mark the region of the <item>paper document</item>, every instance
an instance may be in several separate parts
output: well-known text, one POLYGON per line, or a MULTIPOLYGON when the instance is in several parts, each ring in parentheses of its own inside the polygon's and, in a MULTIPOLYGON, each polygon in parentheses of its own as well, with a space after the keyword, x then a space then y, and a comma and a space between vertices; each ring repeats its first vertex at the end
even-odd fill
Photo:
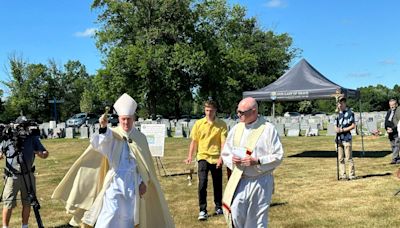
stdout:
POLYGON ((244 158, 246 155, 247 149, 244 147, 233 147, 232 149, 232 153, 233 155, 238 157, 240 158, 244 158))

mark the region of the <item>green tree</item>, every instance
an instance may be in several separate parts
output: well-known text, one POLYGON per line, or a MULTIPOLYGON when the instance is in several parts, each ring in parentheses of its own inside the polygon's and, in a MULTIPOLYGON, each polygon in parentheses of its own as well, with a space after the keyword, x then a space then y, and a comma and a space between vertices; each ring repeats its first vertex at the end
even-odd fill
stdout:
POLYGON ((61 115, 62 119, 66 119, 73 114, 83 111, 80 107, 81 98, 86 88, 90 86, 91 79, 86 71, 86 67, 78 61, 69 60, 64 66, 65 72, 61 73, 61 78, 57 81, 57 85, 62 93, 59 98, 64 100, 64 103, 62 104, 63 110, 62 108, 61 115))
POLYGON ((105 109, 106 106, 111 107, 114 100, 109 100, 109 102, 102 102, 100 101, 105 101, 107 99, 100 99, 98 92, 99 90, 96 83, 95 84, 96 77, 90 77, 92 78, 88 79, 87 85, 81 96, 80 105, 80 109, 82 112, 93 113, 104 113, 105 109))
MULTIPOLYGON (((388 101, 391 97, 390 89, 385 86, 382 85, 362 87, 358 90, 360 90, 361 98, 360 96, 361 102, 361 109, 366 112, 377 111, 387 110, 388 108, 388 101)), ((350 100, 349 104, 350 104, 356 109, 354 110, 358 110, 358 108, 357 108, 359 100, 358 99, 356 100, 350 100)))
POLYGON ((50 60, 48 65, 40 64, 32 64, 28 63, 20 57, 9 56, 9 81, 3 82, 9 89, 10 93, 6 103, 7 115, 6 119, 15 119, 21 111, 28 117, 41 121, 47 121, 54 118, 54 108, 53 103, 49 103, 49 100, 64 100, 65 102, 61 104, 57 104, 58 120, 64 120, 73 113, 79 112, 80 98, 85 88, 89 86, 89 77, 84 66, 78 61, 68 61, 65 65, 66 72, 62 72, 57 66, 54 61, 50 60))
POLYGON ((331 99, 319 100, 317 100, 313 101, 313 112, 319 112, 317 111, 328 113, 334 113, 336 108, 336 102, 334 98, 331 99))
POLYGON ((5 104, 3 96, 4 93, 2 89, 0 89, 0 123, 3 122, 4 124, 5 120, 5 116, 4 115, 5 111, 4 102, 5 104))
MULTIPOLYGON (((62 121, 67 119, 73 114, 81 112, 80 105, 80 100, 85 88, 90 86, 90 81, 91 79, 86 71, 86 67, 78 61, 69 60, 64 64, 63 68, 58 66, 53 60, 50 60, 48 66, 48 73, 50 76, 47 91, 47 99, 51 100, 55 99, 63 103, 56 104, 57 110, 57 119, 62 121)), ((53 104, 50 104, 52 112, 54 113, 54 108, 53 104)), ((52 114, 52 115, 54 119, 54 114, 52 114)))
POLYGON ((255 18, 245 18, 246 10, 237 5, 230 8, 224 0, 209 1, 173 0, 142 0, 125 2, 109 0, 97 0, 93 2, 93 8, 102 10, 98 18, 101 27, 96 34, 98 48, 104 55, 105 69, 100 71, 95 80, 99 89, 100 97, 115 100, 122 92, 127 92, 137 100, 140 108, 151 114, 159 113, 178 116, 188 108, 193 107, 194 99, 200 102, 211 96, 217 101, 224 112, 234 112, 236 102, 240 99, 243 91, 259 88, 273 81, 283 73, 291 59, 297 54, 298 50, 291 47, 292 39, 286 34, 277 35, 270 31, 262 31, 258 26, 255 18))
POLYGON ((257 22, 255 18, 246 18, 246 11, 243 7, 236 5, 231 8, 226 4, 226 1, 200 1, 193 10, 197 16, 195 41, 201 44, 203 49, 206 54, 207 60, 199 80, 199 96, 203 100, 211 96, 220 104, 224 112, 231 113, 236 109, 235 105, 242 97, 242 92, 248 90, 254 90, 265 86, 277 79, 287 68, 290 61, 299 51, 291 47, 292 39, 286 34, 277 35, 270 31, 263 31, 257 26, 257 22))
POLYGON ((2 82, 10 89, 10 95, 8 99, 7 106, 9 118, 15 119, 21 112, 29 118, 41 120, 46 119, 47 117, 48 106, 46 96, 46 89, 48 85, 49 76, 47 73, 47 67, 42 64, 27 64, 22 58, 14 56, 9 56, 10 70, 10 80, 6 82, 2 82))
POLYGON ((312 106, 312 102, 308 100, 303 101, 299 102, 299 109, 298 109, 300 113, 302 113, 306 114, 311 113, 313 108, 312 106))
POLYGON ((93 99, 93 93, 90 92, 92 91, 86 90, 85 90, 82 95, 80 102, 80 110, 81 108, 82 112, 93 113, 95 111, 94 108, 94 103, 92 97, 93 99))
POLYGON ((101 96, 115 99, 125 91, 138 101, 140 108, 145 109, 154 114, 163 109, 166 113, 172 109, 174 113, 179 114, 186 100, 192 100, 191 91, 197 71, 202 66, 201 53, 197 52, 191 41, 191 34, 193 30, 193 21, 190 9, 190 1, 186 0, 178 1, 173 0, 157 1, 142 0, 129 2, 123 2, 108 0, 98 0, 93 3, 92 8, 104 9, 98 19, 103 26, 97 33, 97 45, 107 58, 104 60, 105 68, 96 78, 95 82, 99 84, 101 96))

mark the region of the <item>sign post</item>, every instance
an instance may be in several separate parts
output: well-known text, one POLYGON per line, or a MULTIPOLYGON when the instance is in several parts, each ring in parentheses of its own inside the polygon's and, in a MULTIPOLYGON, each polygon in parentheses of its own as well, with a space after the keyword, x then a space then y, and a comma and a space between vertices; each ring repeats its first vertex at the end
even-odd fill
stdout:
POLYGON ((57 123, 57 111, 56 104, 59 103, 64 103, 64 99, 57 100, 54 96, 52 100, 48 100, 48 103, 52 103, 54 104, 53 108, 54 106, 54 119, 57 123))
POLYGON ((272 118, 275 118, 275 101, 277 97, 276 94, 276 92, 271 92, 272 107, 272 118))

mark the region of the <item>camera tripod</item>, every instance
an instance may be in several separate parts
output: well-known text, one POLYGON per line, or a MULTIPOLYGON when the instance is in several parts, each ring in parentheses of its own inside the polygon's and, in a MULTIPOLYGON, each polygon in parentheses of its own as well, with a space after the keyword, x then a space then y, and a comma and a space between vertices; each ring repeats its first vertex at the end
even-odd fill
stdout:
POLYGON ((17 160, 20 165, 22 165, 20 160, 22 160, 26 171, 28 174, 29 175, 22 174, 23 181, 26 189, 27 190, 28 198, 29 199, 34 212, 37 223, 39 228, 44 228, 40 214, 39 209, 40 209, 40 205, 38 200, 37 199, 35 191, 32 184, 32 179, 30 174, 31 172, 31 170, 29 170, 26 162, 25 159, 20 159, 19 155, 17 160), (27 176, 28 181, 27 183, 26 177, 27 176))

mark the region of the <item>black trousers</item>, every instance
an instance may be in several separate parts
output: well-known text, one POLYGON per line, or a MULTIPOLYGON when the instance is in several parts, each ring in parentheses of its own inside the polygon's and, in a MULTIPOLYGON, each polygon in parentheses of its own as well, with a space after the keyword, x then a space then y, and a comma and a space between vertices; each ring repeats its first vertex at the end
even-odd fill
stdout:
POLYGON ((216 164, 211 164, 209 163, 205 160, 202 160, 198 161, 198 179, 199 177, 198 191, 200 211, 206 211, 207 213, 207 193, 208 177, 208 173, 210 170, 212 177, 213 183, 214 197, 215 209, 221 208, 222 206, 222 168, 216 168, 216 164))

